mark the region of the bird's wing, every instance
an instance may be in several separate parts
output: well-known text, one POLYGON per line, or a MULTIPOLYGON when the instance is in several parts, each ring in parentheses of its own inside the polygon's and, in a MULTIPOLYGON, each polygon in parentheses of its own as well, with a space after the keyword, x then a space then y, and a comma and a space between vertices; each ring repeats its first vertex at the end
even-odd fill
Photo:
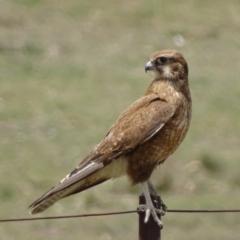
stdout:
POLYGON ((56 192, 73 184, 78 181, 79 181, 101 169, 119 156, 130 151, 139 145, 145 142, 155 135, 173 115, 175 110, 170 104, 162 100, 156 95, 149 95, 143 97, 134 103, 124 112, 121 115, 114 125, 113 125, 104 139, 74 170, 53 189, 56 192))
POLYGON ((123 112, 119 118, 111 128, 103 141, 95 148, 93 152, 100 154, 119 153, 128 151, 133 149, 139 145, 145 142, 155 135, 173 115, 175 111, 175 107, 172 105, 161 99, 157 95, 153 94, 151 95, 147 95, 143 97, 134 103, 124 112, 123 112))
MULTIPOLYGON (((153 94, 151 95, 146 95, 141 98, 130 106, 127 110, 123 112, 115 123, 111 128, 105 138, 95 148, 76 168, 54 187, 47 192, 40 198, 33 203, 30 207, 31 208, 56 193, 82 180, 98 171, 110 163, 123 154, 132 150, 145 142, 155 135, 174 114, 175 110, 174 107, 165 101, 160 99, 157 95, 153 94)), ((77 188, 74 191, 70 191, 66 196, 82 190, 77 188)), ((108 177, 99 179, 99 181, 107 180, 109 176, 108 177)))

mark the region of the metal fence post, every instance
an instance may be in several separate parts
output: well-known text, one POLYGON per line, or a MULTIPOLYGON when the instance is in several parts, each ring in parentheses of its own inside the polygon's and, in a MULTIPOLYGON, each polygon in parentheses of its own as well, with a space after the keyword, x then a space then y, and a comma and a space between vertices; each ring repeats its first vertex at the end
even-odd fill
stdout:
MULTIPOLYGON (((148 223, 144 223, 145 213, 146 212, 140 212, 139 215, 139 240, 161 240, 161 230, 160 228, 154 220, 152 216, 150 216, 148 223)), ((158 209, 160 209, 161 204, 161 200, 160 196, 151 196, 154 206, 158 209)), ((139 198, 139 203, 140 205, 145 204, 145 199, 144 195, 140 195, 139 198)), ((158 215, 161 220, 161 217, 159 213, 158 215)))

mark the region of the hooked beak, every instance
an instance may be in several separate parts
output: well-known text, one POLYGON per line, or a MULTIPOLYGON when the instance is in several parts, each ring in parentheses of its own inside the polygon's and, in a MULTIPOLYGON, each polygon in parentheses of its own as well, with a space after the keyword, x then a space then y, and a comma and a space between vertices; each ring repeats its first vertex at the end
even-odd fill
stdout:
POLYGON ((155 67, 151 61, 148 61, 145 66, 145 72, 150 71, 148 70, 153 70, 155 67))

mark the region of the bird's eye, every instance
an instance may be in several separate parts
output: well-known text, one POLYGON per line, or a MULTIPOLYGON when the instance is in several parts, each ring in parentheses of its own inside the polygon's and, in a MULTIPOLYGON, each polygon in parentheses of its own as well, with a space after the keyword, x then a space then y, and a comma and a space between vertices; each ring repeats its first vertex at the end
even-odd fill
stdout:
POLYGON ((158 64, 163 64, 167 62, 168 60, 168 58, 166 57, 158 57, 160 58, 156 58, 158 59, 156 60, 158 64))

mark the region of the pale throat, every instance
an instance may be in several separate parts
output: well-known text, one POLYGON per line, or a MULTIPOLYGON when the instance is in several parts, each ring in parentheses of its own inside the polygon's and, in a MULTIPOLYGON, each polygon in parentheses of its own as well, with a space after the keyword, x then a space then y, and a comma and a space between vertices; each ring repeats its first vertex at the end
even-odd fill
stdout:
POLYGON ((169 80, 180 77, 177 75, 179 74, 173 71, 171 66, 167 65, 163 67, 162 66, 161 70, 154 69, 156 70, 152 71, 154 72, 155 79, 163 79, 168 80, 169 78, 169 80))
POLYGON ((164 78, 169 79, 173 79, 175 76, 171 68, 172 67, 166 66, 163 68, 163 73, 162 74, 164 78))
POLYGON ((155 84, 153 84, 152 89, 161 99, 165 99, 168 102, 174 104, 179 102, 179 98, 180 100, 183 96, 178 87, 175 83, 174 85, 174 80, 170 79, 172 80, 156 80, 155 84))

